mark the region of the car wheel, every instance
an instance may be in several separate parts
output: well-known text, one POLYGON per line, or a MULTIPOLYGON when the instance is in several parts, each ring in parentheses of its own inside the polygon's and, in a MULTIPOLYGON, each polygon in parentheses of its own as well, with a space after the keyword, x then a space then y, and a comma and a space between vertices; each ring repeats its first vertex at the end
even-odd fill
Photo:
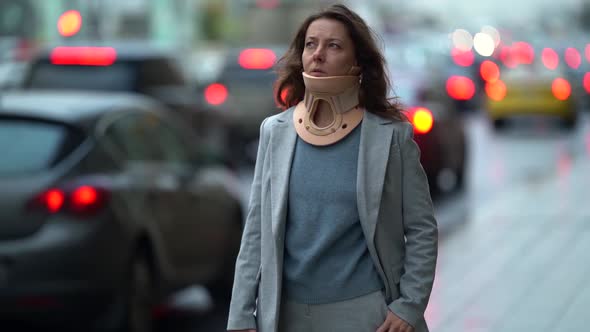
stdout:
POLYGON ((154 330, 154 323, 152 313, 155 297, 155 284, 154 271, 146 254, 138 253, 132 261, 130 269, 129 290, 127 298, 126 320, 124 324, 129 332, 150 332, 154 330))
POLYGON ((152 309, 154 301, 155 280, 152 266, 148 257, 144 252, 144 254, 136 253, 128 266, 128 270, 118 293, 113 298, 103 313, 99 315, 92 326, 92 331, 99 332, 111 331, 114 332, 149 332, 153 331, 152 309))
POLYGON ((228 251, 226 257, 223 262, 223 268, 221 269, 221 273, 216 280, 211 283, 207 287, 213 299, 224 303, 228 301, 231 297, 234 279, 236 258, 239 252, 242 233, 242 216, 241 212, 236 212, 236 226, 233 231, 232 231, 228 241, 228 251))

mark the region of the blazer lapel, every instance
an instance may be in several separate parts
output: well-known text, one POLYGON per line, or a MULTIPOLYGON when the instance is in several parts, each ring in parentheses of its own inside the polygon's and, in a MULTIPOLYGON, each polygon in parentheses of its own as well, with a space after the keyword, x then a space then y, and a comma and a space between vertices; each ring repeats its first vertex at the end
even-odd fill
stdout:
POLYGON ((270 157, 271 163, 271 196, 272 218, 272 229, 273 235, 278 246, 282 240, 282 236, 285 224, 288 193, 288 186, 290 175, 292 159, 297 135, 291 121, 291 116, 292 112, 284 112, 285 116, 279 117, 273 127, 271 135, 271 153, 270 157))
POLYGON ((361 126, 361 135, 359 151, 357 181, 357 203, 360 221, 367 238, 368 244, 370 251, 374 251, 374 238, 384 181, 389 155, 393 133, 393 128, 392 121, 383 118, 366 111, 361 126))

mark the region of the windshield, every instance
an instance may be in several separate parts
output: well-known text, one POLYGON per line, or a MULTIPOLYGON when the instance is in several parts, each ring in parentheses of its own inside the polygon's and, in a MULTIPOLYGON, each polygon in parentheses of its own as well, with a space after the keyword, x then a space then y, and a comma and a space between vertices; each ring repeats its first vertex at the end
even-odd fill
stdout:
POLYGON ((37 89, 74 89, 108 91, 135 91, 135 79, 134 67, 130 64, 122 63, 118 63, 108 66, 60 66, 42 62, 37 64, 32 70, 30 78, 26 84, 26 88, 37 89))
POLYGON ((2 151, 2 158, 0 161, 0 177, 39 172, 50 168, 59 162, 81 143, 80 135, 74 135, 73 131, 65 126, 57 124, 37 121, 7 118, 0 118, 0 151, 2 151))

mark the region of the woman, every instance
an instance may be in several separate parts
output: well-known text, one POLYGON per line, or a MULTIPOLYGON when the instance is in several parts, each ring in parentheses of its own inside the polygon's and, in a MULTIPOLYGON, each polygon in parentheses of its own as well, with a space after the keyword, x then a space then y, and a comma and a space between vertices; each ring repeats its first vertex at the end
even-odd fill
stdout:
POLYGON ((423 318, 433 283, 437 253, 437 231, 426 177, 419 161, 419 151, 412 138, 413 130, 396 105, 387 99, 388 81, 383 58, 366 23, 346 6, 335 5, 306 19, 279 65, 276 96, 286 111, 263 120, 248 213, 237 263, 228 324, 228 331, 288 332, 311 331, 391 332, 429 331, 423 318))

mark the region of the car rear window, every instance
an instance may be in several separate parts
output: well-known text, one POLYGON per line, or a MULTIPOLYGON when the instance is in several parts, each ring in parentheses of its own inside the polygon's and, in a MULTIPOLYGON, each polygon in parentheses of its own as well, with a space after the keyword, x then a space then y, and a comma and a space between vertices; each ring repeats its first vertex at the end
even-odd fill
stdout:
POLYGON ((73 151, 82 142, 83 136, 80 132, 61 124, 25 119, 0 117, 0 150, 2 154, 0 161, 0 177, 4 177, 38 172, 49 169, 57 164, 73 151))
POLYGON ((127 63, 117 63, 107 66, 103 66, 55 65, 48 62, 38 62, 31 70, 30 76, 25 84, 25 88, 38 89, 76 89, 96 91, 135 91, 136 68, 131 64, 127 63))

